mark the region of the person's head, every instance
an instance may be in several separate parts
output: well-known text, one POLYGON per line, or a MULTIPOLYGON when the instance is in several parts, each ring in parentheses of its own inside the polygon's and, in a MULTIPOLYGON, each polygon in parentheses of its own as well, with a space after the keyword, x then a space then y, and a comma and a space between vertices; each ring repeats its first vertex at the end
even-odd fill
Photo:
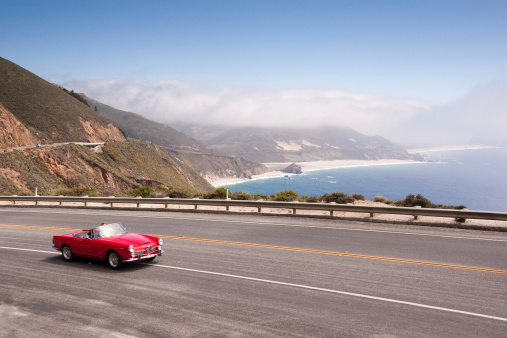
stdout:
POLYGON ((102 222, 101 225, 102 226, 106 225, 106 223, 104 222, 102 222))

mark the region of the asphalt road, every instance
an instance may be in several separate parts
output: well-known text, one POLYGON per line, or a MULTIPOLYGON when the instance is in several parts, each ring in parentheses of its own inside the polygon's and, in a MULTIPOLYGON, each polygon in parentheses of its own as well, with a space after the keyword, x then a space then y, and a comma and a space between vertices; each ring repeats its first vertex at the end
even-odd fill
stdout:
POLYGON ((240 336, 285 337, 311 336, 330 337, 505 337, 507 330, 507 233, 502 233, 301 218, 265 216, 69 209, 0 208, 0 337, 190 337, 240 336), (102 262, 80 259, 69 264, 51 246, 52 236, 98 225, 101 221, 122 223, 129 231, 165 236, 165 254, 153 263, 127 265, 120 271, 112 271, 102 262))

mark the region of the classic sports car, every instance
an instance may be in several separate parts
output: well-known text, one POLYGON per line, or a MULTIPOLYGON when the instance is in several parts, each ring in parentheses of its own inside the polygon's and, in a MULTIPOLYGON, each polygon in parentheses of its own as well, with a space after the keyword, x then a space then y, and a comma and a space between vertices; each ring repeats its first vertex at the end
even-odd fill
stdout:
POLYGON ((63 258, 67 261, 71 261, 76 257, 81 257, 105 260, 112 269, 118 269, 122 266, 123 262, 129 262, 146 260, 150 261, 162 255, 163 239, 153 236, 127 232, 125 228, 120 223, 102 224, 94 229, 63 235, 53 236, 53 248, 62 252, 63 258))

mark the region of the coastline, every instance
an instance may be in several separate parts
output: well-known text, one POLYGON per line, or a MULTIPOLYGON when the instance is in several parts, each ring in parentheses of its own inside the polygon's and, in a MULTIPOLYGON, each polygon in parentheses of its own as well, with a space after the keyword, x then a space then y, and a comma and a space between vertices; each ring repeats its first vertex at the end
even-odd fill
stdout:
MULTIPOLYGON (((424 163, 424 162, 409 160, 387 159, 383 159, 379 160, 342 160, 322 161, 298 162, 297 164, 301 165, 303 173, 312 171, 332 169, 369 166, 388 165, 416 164, 424 163)), ((290 174, 279 171, 293 163, 291 162, 281 162, 277 163, 262 163, 271 170, 259 175, 254 175, 251 179, 239 178, 225 178, 209 182, 216 188, 256 180, 284 177, 286 175, 297 175, 295 174, 290 174)))
POLYGON ((412 154, 417 153, 433 152, 442 151, 449 151, 468 150, 485 149, 496 148, 500 148, 495 146, 477 145, 459 145, 453 146, 447 145, 449 146, 439 146, 423 148, 409 149, 406 151, 412 154))

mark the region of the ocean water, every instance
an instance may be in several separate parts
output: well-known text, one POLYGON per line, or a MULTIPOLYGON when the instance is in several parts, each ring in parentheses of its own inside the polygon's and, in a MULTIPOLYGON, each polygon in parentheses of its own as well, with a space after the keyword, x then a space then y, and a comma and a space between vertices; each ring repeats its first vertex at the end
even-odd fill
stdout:
POLYGON ((311 171, 298 175, 292 175, 288 178, 281 177, 253 180, 236 184, 224 185, 232 192, 240 191, 253 194, 258 193, 269 194, 291 189, 302 195, 321 196, 326 193, 337 192, 343 192, 347 194, 362 194, 370 200, 377 196, 383 196, 390 200, 404 199, 409 193, 420 194, 437 204, 454 205, 463 205, 472 210, 494 211, 507 212, 507 148, 488 148, 482 149, 436 151, 420 153, 427 158, 425 162, 410 164, 376 165, 311 171))

